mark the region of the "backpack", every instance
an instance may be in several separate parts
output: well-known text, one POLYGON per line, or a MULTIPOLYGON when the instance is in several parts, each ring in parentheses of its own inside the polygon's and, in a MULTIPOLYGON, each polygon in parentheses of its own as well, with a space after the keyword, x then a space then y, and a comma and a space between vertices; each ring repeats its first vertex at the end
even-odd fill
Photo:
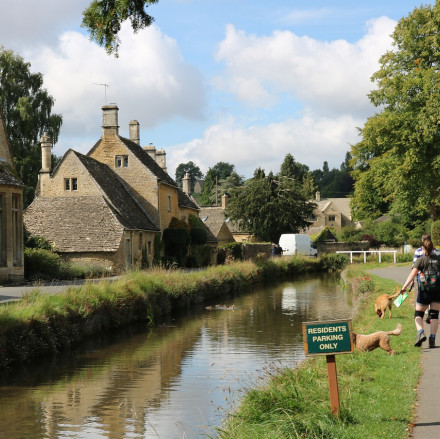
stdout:
POLYGON ((422 263, 425 271, 421 271, 420 276, 420 282, 419 286, 421 291, 429 293, 433 292, 440 291, 440 273, 436 261, 426 256, 421 257, 424 258, 422 263), (423 278, 422 274, 424 274, 424 281, 423 278))

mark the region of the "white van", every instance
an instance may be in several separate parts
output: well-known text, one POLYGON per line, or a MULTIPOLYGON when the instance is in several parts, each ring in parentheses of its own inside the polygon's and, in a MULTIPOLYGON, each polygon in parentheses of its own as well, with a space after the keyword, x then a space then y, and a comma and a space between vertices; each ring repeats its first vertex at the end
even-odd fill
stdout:
POLYGON ((309 236, 305 234, 284 234, 280 236, 279 244, 283 251, 283 255, 287 256, 296 255, 301 255, 317 257, 317 250, 315 245, 309 236))

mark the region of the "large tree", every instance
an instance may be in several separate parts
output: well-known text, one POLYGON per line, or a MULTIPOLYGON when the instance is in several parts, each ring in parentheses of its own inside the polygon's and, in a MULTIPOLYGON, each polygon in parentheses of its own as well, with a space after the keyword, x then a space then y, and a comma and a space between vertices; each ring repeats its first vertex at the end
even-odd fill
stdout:
POLYGON ((0 47, 0 107, 3 115, 10 140, 16 168, 25 186, 24 191, 24 204, 28 205, 32 201, 41 165, 41 150, 38 142, 44 132, 48 132, 56 142, 62 122, 62 116, 50 113, 54 104, 54 100, 43 87, 43 77, 41 73, 31 73, 31 65, 13 52, 0 47))
POLYGON ((362 140, 352 147, 352 163, 354 167, 355 189, 353 200, 354 215, 359 219, 378 216, 388 212, 402 215, 407 223, 412 223, 430 216, 433 220, 439 218, 440 212, 440 33, 440 1, 432 5, 421 6, 399 21, 392 35, 393 41, 393 49, 385 53, 380 60, 380 68, 372 77, 378 88, 369 94, 371 102, 379 108, 380 112, 369 118, 361 131, 362 140))
POLYGON ((120 40, 118 35, 123 21, 130 20, 134 32, 151 25, 154 19, 146 11, 147 7, 151 4, 159 2, 156 0, 95 0, 84 10, 83 17, 82 26, 86 28, 89 33, 91 39, 101 46, 105 47, 106 51, 110 54, 118 54, 120 40))
POLYGON ((187 172, 190 178, 190 186, 191 192, 194 191, 194 186, 197 180, 203 178, 203 174, 199 167, 191 161, 179 164, 175 171, 176 182, 179 187, 182 188, 182 180, 187 172))
POLYGON ((228 178, 235 170, 235 165, 225 162, 219 162, 208 170, 205 177, 202 191, 200 200, 203 205, 210 205, 214 204, 219 201, 218 199, 222 194, 219 193, 219 187, 220 181, 228 178))
POLYGON ((275 176, 271 173, 266 176, 263 170, 257 168, 252 179, 246 181, 244 185, 234 190, 227 207, 227 213, 231 220, 235 221, 241 229, 252 233, 262 241, 278 242, 280 236, 284 233, 297 233, 311 224, 307 219, 311 217, 316 205, 304 196, 300 183, 294 178, 280 175, 275 176))

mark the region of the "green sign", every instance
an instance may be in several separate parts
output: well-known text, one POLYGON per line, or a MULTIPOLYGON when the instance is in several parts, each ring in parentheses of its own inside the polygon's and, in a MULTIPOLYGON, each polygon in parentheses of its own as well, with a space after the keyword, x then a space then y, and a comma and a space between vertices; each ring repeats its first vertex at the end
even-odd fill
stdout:
POLYGON ((353 353, 354 347, 352 337, 351 321, 327 321, 325 322, 303 322, 303 338, 305 351, 305 355, 329 355, 341 353, 353 353))

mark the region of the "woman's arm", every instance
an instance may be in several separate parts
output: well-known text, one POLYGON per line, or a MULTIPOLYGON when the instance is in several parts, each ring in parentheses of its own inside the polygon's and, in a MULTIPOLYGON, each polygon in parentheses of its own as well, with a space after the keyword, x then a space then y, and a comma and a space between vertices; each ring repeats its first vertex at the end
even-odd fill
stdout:
POLYGON ((418 272, 418 268, 412 268, 412 269, 407 279, 402 287, 400 291, 401 294, 406 291, 406 288, 412 283, 418 272))

